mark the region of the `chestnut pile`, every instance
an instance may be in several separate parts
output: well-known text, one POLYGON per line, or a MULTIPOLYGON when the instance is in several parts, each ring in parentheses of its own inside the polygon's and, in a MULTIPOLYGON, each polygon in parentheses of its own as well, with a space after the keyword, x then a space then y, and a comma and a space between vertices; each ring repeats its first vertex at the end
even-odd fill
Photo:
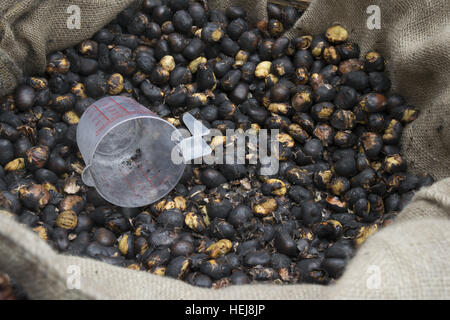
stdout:
MULTIPOLYGON (((348 31, 336 24, 317 36, 304 35, 291 39, 282 36, 302 14, 296 8, 268 4, 268 19, 251 26, 244 9, 233 5, 224 12, 210 9, 205 1, 173 0, 145 0, 139 10, 128 8, 90 39, 63 51, 50 54, 45 74, 30 77, 10 96, 2 97, 0 104, 0 206, 32 229, 59 252, 90 257, 115 265, 180 279, 197 286, 218 288, 255 281, 274 283, 328 283, 339 277, 358 246, 381 226, 389 224, 408 203, 416 190, 433 182, 431 176, 409 174, 399 144, 404 126, 417 118, 419 112, 399 95, 391 93, 383 57, 377 52, 361 53, 357 44, 350 41, 348 31), (78 150, 75 137, 80 116, 95 100, 109 95, 121 95, 133 98, 176 126, 181 127, 180 115, 188 111, 210 128, 247 130, 278 129, 280 170, 275 175, 263 176, 259 164, 188 165, 179 185, 165 198, 145 208, 120 208, 107 203, 94 189, 83 185, 80 178, 84 163, 78 150)), ((227 144, 226 138, 212 139, 211 145, 227 144)))

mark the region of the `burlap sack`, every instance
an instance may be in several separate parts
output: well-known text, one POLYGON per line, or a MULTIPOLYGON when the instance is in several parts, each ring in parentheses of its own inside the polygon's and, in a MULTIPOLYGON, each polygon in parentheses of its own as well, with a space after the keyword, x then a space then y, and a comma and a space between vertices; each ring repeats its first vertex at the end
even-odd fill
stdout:
MULTIPOLYGON (((449 73, 450 59, 450 3, 445 0, 426 1, 418 0, 377 1, 371 0, 344 0, 340 1, 316 0, 292 29, 287 32, 289 36, 321 32, 332 23, 340 23, 349 30, 351 39, 359 43, 364 54, 368 49, 375 49, 384 54, 387 59, 394 90, 404 95, 421 110, 421 116, 405 130, 403 141, 403 151, 412 170, 416 172, 428 172, 441 181, 417 193, 412 203, 404 209, 395 223, 378 232, 363 244, 341 278, 332 286, 306 285, 261 285, 234 286, 218 290, 195 288, 180 281, 115 267, 89 259, 59 255, 53 251, 31 231, 18 224, 5 214, 0 214, 0 269, 15 279, 32 298, 67 299, 316 299, 450 299, 450 249, 450 179, 442 179, 450 176, 449 144, 450 140, 449 116, 446 112, 450 105, 449 73), (366 11, 370 5, 378 5, 381 9, 381 30, 368 30, 366 23, 369 16, 366 11), (80 289, 70 289, 70 281, 73 270, 80 270, 80 289)), ((222 9, 233 3, 239 3, 245 6, 253 19, 263 17, 265 1, 221 1, 213 0, 212 5, 222 9)), ((86 3, 86 1, 75 0, 70 3, 86 3)))
POLYGON ((113 1, 103 0, 39 0, 0 0, 0 97, 11 92, 22 80, 23 75, 28 75, 42 72, 45 67, 47 53, 66 48, 92 36, 95 32, 111 20, 123 9, 135 0, 117 0, 113 1), (79 28, 70 17, 78 12, 76 7, 79 7, 80 19, 79 28))

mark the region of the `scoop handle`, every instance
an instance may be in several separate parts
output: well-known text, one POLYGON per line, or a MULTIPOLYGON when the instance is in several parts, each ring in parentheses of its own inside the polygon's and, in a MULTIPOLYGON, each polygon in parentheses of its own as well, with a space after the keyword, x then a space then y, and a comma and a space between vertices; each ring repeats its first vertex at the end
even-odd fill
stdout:
POLYGON ((201 137, 210 134, 210 130, 206 127, 199 121, 193 116, 189 113, 185 113, 183 116, 183 121, 190 132, 193 136, 183 139, 178 145, 181 150, 184 160, 187 162, 194 159, 206 156, 212 153, 212 149, 201 137))
POLYGON ((90 168, 91 166, 89 165, 84 168, 84 169, 81 176, 82 178, 83 183, 91 187, 95 187, 95 182, 94 182, 90 168))

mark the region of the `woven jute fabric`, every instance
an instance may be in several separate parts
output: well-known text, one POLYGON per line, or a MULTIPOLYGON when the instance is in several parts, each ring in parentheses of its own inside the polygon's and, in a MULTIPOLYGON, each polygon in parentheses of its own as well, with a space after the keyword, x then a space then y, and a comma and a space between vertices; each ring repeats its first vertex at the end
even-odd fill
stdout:
MULTIPOLYGON (((449 125, 450 95, 450 41, 450 3, 445 0, 426 1, 416 0, 379 1, 375 0, 315 0, 286 36, 322 33, 331 24, 339 23, 349 30, 351 40, 359 43, 363 54, 372 49, 381 52, 386 58, 394 91, 403 95, 421 111, 419 118, 405 129, 402 144, 410 169, 415 172, 432 174, 439 181, 432 186, 420 190, 415 196, 412 203, 404 209, 394 223, 378 231, 360 247, 341 278, 334 285, 326 286, 304 284, 294 285, 276 285, 256 284, 230 287, 218 290, 197 288, 180 281, 154 275, 141 271, 134 271, 116 267, 90 259, 57 254, 31 230, 19 224, 7 212, 0 212, 0 271, 6 272, 20 284, 32 299, 66 299, 450 299, 450 219, 450 129, 449 125), (377 5, 381 14, 381 29, 370 30, 367 26, 367 7, 377 5), (74 270, 80 270, 80 289, 72 289, 71 281, 74 270)), ((5 88, 5 83, 13 87, 23 74, 42 71, 46 53, 75 43, 91 35, 131 1, 115 1, 113 5, 106 1, 3 1, 0 6, 2 38, 0 44, 0 88, 5 88), (80 6, 93 22, 83 30, 53 30, 54 25, 65 25, 67 14, 62 14, 64 22, 59 21, 55 12, 65 12, 69 2, 80 6)), ((252 22, 265 16, 265 1, 215 1, 210 1, 210 6, 223 9, 233 4, 245 6, 252 22)))
POLYGON ((118 0, 112 1, 102 0, 0 0, 0 96, 10 93, 23 80, 23 76, 42 72, 45 67, 47 53, 66 48, 90 37, 99 29, 115 17, 117 13, 131 4, 134 0, 118 0), (79 29, 72 19, 73 15, 79 13, 80 21, 79 29))
POLYGON ((32 231, 20 225, 6 213, 0 211, 0 270, 6 272, 19 283, 31 298, 38 299, 255 299, 259 300, 268 299, 450 299, 449 255, 450 237, 450 223, 448 213, 450 209, 450 179, 445 179, 426 189, 419 192, 412 203, 403 211, 398 221, 376 233, 364 243, 348 266, 343 276, 333 285, 327 286, 303 284, 297 285, 273 285, 259 284, 240 286, 233 286, 218 290, 197 288, 180 281, 150 274, 146 272, 129 270, 113 266, 90 259, 60 255, 56 253, 32 231), (80 289, 73 289, 71 280, 75 270, 80 272, 80 289))

